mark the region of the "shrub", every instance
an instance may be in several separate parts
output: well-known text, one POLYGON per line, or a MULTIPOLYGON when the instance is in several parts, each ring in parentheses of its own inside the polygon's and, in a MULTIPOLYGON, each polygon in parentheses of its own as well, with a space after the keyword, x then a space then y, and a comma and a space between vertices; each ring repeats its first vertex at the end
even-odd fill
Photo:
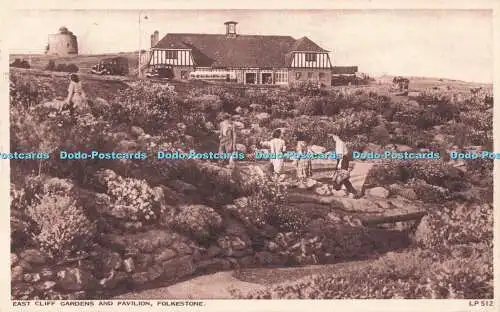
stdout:
POLYGON ((54 60, 49 60, 48 64, 46 65, 45 70, 54 71, 56 69, 56 65, 54 60))
POLYGON ((390 139, 390 134, 388 130, 382 125, 380 125, 373 128, 372 133, 372 142, 374 142, 383 146, 387 145, 389 143, 390 139))
POLYGON ((11 67, 22 68, 29 69, 31 67, 28 61, 27 61, 23 59, 16 58, 13 63, 10 64, 11 67))
POLYGON ((492 248, 493 240, 493 206, 491 203, 487 204, 470 204, 470 205, 454 203, 446 206, 435 209, 428 215, 422 219, 415 236, 418 243, 427 248, 442 248, 454 245, 476 243, 484 243, 488 245, 492 248))
POLYGON ((77 251, 82 250, 87 247, 95 234, 95 225, 89 221, 83 212, 82 208, 78 206, 75 200, 69 196, 51 195, 46 195, 40 201, 40 203, 33 205, 28 208, 28 214, 38 227, 39 233, 33 235, 34 240, 38 243, 40 248, 50 256, 54 258, 66 257, 77 251))
POLYGON ((162 206, 157 202, 154 191, 151 188, 146 181, 129 178, 123 178, 117 175, 116 178, 106 181, 107 193, 111 198, 113 207, 111 209, 115 215, 123 216, 125 218, 134 221, 140 221, 146 223, 150 223, 153 221, 158 220, 164 211, 162 206))
POLYGON ((222 229, 222 218, 216 211, 209 207, 204 205, 188 205, 186 206, 181 206, 179 214, 174 219, 174 226, 177 230, 190 236, 197 240, 199 243, 206 244, 213 238, 217 236, 215 235, 222 229))
POLYGON ((55 96, 55 91, 53 86, 54 85, 40 81, 37 77, 28 77, 14 73, 10 73, 10 107, 16 107, 20 106, 24 108, 28 108, 32 106, 54 98, 55 96))
POLYGON ((182 106, 175 101, 176 93, 167 86, 153 83, 149 81, 141 81, 131 85, 129 89, 120 90, 113 100, 109 111, 105 118, 116 123, 127 123, 141 127, 148 133, 155 134, 161 133, 165 129, 174 122, 178 122, 182 116, 182 106))
POLYGON ((248 299, 378 299, 446 299, 475 299, 480 298, 489 299, 493 298, 493 277, 492 262, 489 257, 474 255, 464 258, 435 259, 434 255, 420 250, 408 251, 410 252, 386 255, 380 259, 365 265, 357 265, 353 268, 344 265, 339 272, 308 276, 297 281, 286 282, 247 293, 232 291, 233 297, 248 299))

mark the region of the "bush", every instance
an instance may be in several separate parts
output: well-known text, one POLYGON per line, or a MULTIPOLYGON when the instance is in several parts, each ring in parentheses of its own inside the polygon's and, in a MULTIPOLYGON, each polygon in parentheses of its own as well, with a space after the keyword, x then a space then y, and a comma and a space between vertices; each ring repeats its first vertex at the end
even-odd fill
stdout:
POLYGON ((382 125, 380 125, 373 128, 371 141, 380 145, 384 146, 388 144, 390 140, 390 134, 388 130, 382 125))
POLYGON ((179 232, 184 233, 196 239, 199 243, 206 244, 218 234, 222 227, 222 219, 218 213, 208 206, 200 205, 188 205, 186 206, 181 206, 179 214, 174 218, 174 228, 178 230, 179 232))
POLYGON ((183 113, 182 106, 175 101, 176 93, 167 86, 153 83, 149 81, 141 81, 131 85, 128 89, 118 91, 118 93, 112 101, 111 106, 105 118, 115 123, 126 123, 143 128, 147 133, 156 134, 160 133, 173 123, 181 120, 183 113))
POLYGON ((58 258, 70 256, 73 252, 85 249, 88 246, 95 234, 95 225, 88 220, 81 207, 79 207, 74 199, 68 196, 54 195, 46 195, 36 204, 29 207, 28 212, 29 217, 34 221, 38 228, 38 233, 32 235, 35 241, 43 251, 53 258, 58 258))
POLYGON ((344 265, 339 272, 309 276, 298 281, 288 282, 243 294, 236 291, 232 291, 234 297, 244 299, 406 299, 493 299, 493 271, 491 259, 487 256, 482 256, 477 253, 465 258, 435 259, 434 255, 420 250, 395 254, 391 253, 378 260, 366 265, 356 265, 354 269, 344 265))
POLYGON ((52 71, 54 71, 56 69, 56 65, 54 60, 49 60, 48 64, 46 65, 45 70, 52 71))
POLYGON ((134 221, 138 221, 146 223, 151 223, 154 221, 159 219, 163 213, 163 208, 156 199, 155 193, 146 181, 129 178, 123 178, 117 175, 115 178, 106 181, 107 193, 111 198, 113 207, 111 209, 114 213, 112 214, 134 221))
POLYGON ((31 67, 28 61, 27 61, 23 59, 16 58, 14 62, 10 64, 11 67, 22 68, 29 69, 31 67))
POLYGON ((75 73, 79 71, 79 70, 78 66, 72 63, 68 63, 70 64, 57 64, 53 70, 58 72, 62 72, 75 73))
POLYGON ((436 249, 448 247, 454 245, 462 245, 474 243, 483 243, 489 245, 492 249, 493 239, 493 204, 460 204, 454 203, 446 206, 437 208, 423 218, 418 228, 415 236, 418 243, 427 248, 432 248, 436 249))

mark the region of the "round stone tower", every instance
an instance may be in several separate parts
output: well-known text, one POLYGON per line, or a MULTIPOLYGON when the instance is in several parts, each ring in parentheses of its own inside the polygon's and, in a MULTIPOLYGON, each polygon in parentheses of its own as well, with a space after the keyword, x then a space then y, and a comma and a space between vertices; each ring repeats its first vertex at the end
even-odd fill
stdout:
POLYGON ((48 44, 46 48, 46 55, 68 56, 73 55, 78 55, 78 46, 77 37, 70 31, 65 27, 60 27, 58 34, 50 34, 48 37, 48 44))

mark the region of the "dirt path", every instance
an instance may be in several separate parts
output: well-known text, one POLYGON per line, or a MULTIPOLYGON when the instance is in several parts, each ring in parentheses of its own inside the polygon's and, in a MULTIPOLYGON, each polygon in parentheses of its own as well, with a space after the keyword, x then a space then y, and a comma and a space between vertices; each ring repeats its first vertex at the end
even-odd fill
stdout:
POLYGON ((294 281, 311 275, 322 274, 344 275, 349 273, 350 271, 357 270, 370 264, 374 260, 365 260, 363 261, 353 261, 342 263, 322 265, 313 265, 301 267, 285 268, 260 268, 221 272, 202 276, 170 286, 130 293, 121 295, 112 299, 136 300, 189 299, 199 300, 202 299, 234 299, 230 293, 230 289, 245 293, 268 286, 286 282, 294 281))
POLYGON ((182 299, 231 299, 232 297, 228 289, 232 288, 244 292, 250 291, 262 287, 260 284, 246 282, 236 278, 233 275, 234 271, 226 271, 202 276, 170 286, 125 294, 112 299, 139 300, 182 299))

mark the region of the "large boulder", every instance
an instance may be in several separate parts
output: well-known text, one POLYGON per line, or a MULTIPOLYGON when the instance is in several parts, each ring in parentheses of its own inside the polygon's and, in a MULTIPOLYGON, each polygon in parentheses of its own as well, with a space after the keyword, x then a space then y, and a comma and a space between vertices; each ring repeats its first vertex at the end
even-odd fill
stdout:
POLYGON ((371 188, 366 191, 366 194, 372 197, 380 198, 384 198, 384 199, 389 197, 389 191, 386 189, 382 187, 373 187, 375 188, 371 188))
POLYGON ((89 271, 84 270, 79 268, 70 268, 63 270, 58 273, 59 281, 59 287, 67 291, 78 291, 90 289, 94 288, 97 281, 96 280, 89 271))

